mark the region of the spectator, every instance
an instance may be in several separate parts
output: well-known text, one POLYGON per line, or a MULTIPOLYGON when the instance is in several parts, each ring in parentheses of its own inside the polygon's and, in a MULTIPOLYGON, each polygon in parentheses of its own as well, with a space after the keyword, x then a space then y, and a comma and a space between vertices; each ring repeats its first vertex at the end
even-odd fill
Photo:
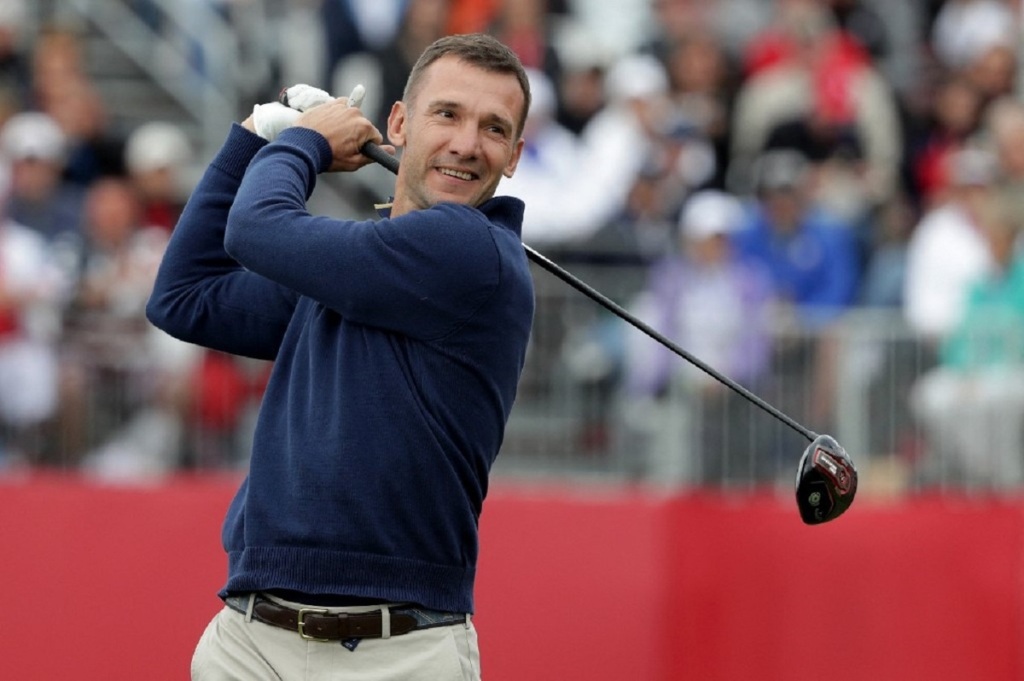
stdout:
POLYGON ((671 96, 682 118, 691 123, 709 141, 714 152, 715 169, 711 184, 718 188, 724 187, 731 143, 730 125, 736 81, 736 74, 720 40, 713 34, 702 33, 686 37, 673 44, 667 54, 667 62, 671 85, 671 96))
POLYGON ((66 293, 67 283, 64 274, 53 262, 48 244, 40 234, 5 217, 0 220, 0 465, 15 463, 58 463, 43 434, 44 427, 56 413, 58 398, 58 366, 55 342, 55 321, 61 297, 66 293))
POLYGON ((953 482, 1006 488, 1024 483, 1024 284, 1024 261, 1016 247, 1023 218, 1016 210, 1017 204, 996 193, 986 196, 977 209, 980 229, 994 267, 968 283, 964 312, 940 347, 940 365, 922 376, 913 389, 910 402, 927 431, 930 457, 923 465, 922 476, 927 481, 953 482))
POLYGON ((71 29, 54 25, 43 27, 37 36, 32 49, 30 67, 30 100, 25 108, 36 110, 45 111, 52 106, 52 102, 67 84, 80 81, 86 77, 82 67, 85 63, 83 50, 79 34, 71 29))
POLYGON ((186 173, 193 156, 190 141, 179 125, 169 122, 154 121, 139 126, 129 135, 124 152, 124 164, 132 184, 142 203, 142 224, 162 228, 170 232, 177 222, 187 198, 189 178, 186 173))
POLYGON ((745 57, 746 79, 738 90, 732 125, 732 148, 730 168, 730 189, 744 193, 749 190, 751 179, 747 173, 754 159, 764 150, 771 131, 780 124, 800 119, 812 130, 827 130, 842 137, 851 135, 860 142, 866 166, 864 171, 868 198, 875 204, 885 200, 893 190, 902 153, 902 140, 895 95, 859 44, 836 27, 827 11, 819 3, 806 0, 784 0, 780 5, 779 22, 752 42, 745 57))
POLYGON ((86 236, 77 291, 67 311, 64 338, 65 423, 70 435, 76 432, 81 438, 76 453, 86 452, 82 464, 88 472, 115 478, 157 475, 176 468, 179 463, 181 411, 195 350, 170 338, 147 323, 144 310, 168 236, 165 230, 141 225, 141 206, 129 182, 122 178, 103 178, 90 187, 85 204, 86 236), (84 431, 81 417, 85 416, 88 429, 84 431))
POLYGON ((870 233, 872 216, 877 206, 871 185, 871 178, 864 154, 863 144, 859 132, 855 126, 830 120, 827 116, 812 115, 781 122, 772 129, 765 144, 766 150, 784 149, 795 150, 810 162, 814 201, 850 226, 856 235, 864 260, 873 237, 870 233))
MULTIPOLYGON (((728 238, 742 225, 743 209, 738 199, 712 189, 695 193, 687 202, 679 223, 678 248, 652 264, 646 289, 633 304, 639 317, 697 357, 743 385, 755 389, 766 372, 770 358, 770 340, 767 327, 771 287, 767 274, 759 265, 737 259, 728 238)), ((644 336, 627 331, 625 363, 626 418, 644 440, 654 480, 705 483, 758 477, 764 473, 760 459, 750 451, 749 433, 743 428, 753 420, 738 415, 750 405, 728 388, 644 336)))
POLYGON ((608 102, 605 81, 608 68, 612 61, 608 52, 593 35, 580 24, 571 19, 562 24, 553 41, 560 67, 560 73, 555 81, 558 98, 557 122, 576 134, 581 134, 589 122, 604 109, 608 102))
POLYGON ((46 111, 61 128, 66 140, 67 146, 63 175, 66 180, 84 188, 102 176, 123 175, 125 170, 123 161, 124 139, 113 131, 106 108, 94 83, 84 78, 67 79, 62 88, 52 93, 48 100, 46 111))
MULTIPOLYGON (((767 269, 777 298, 774 320, 779 338, 774 348, 771 374, 768 385, 769 401, 800 421, 816 423, 825 433, 833 415, 836 343, 829 330, 854 302, 860 283, 860 254, 851 228, 814 204, 811 195, 809 162, 797 152, 790 150, 772 150, 759 157, 755 170, 757 193, 743 228, 734 235, 734 243, 738 253, 767 269)), ((774 463, 781 465, 784 454, 802 446, 792 433, 779 429, 778 437, 765 438, 775 442, 774 463)))
POLYGON ((997 45, 1016 46, 1018 40, 1016 19, 1007 2, 1000 0, 946 0, 941 6, 932 26, 930 48, 946 68, 955 71, 966 68, 990 48, 997 45))
POLYGON ((1024 203, 1024 104, 1017 97, 1003 97, 991 104, 986 111, 983 129, 986 138, 994 152, 998 161, 998 184, 1003 190, 1001 195, 1017 197, 1017 201, 1024 203))
POLYGON ((968 145, 972 137, 977 133, 983 110, 982 99, 976 88, 963 77, 948 76, 939 83, 934 98, 934 102, 920 131, 914 135, 914 140, 907 150, 910 165, 912 192, 925 210, 942 202, 951 182, 949 175, 952 165, 951 158, 968 145))
POLYGON ((1018 71, 1016 44, 1007 44, 999 43, 988 47, 963 70, 964 75, 981 94, 983 103, 986 107, 996 99, 1015 94, 1018 71))
POLYGON ((669 85, 666 71, 658 60, 648 55, 632 55, 617 62, 604 78, 607 105, 588 122, 581 135, 582 149, 578 175, 566 195, 574 199, 563 206, 563 226, 575 234, 594 233, 617 216, 625 202, 630 188, 641 169, 660 154, 657 144, 658 134, 672 118, 668 89, 669 85))
POLYGON ((26 112, 12 116, 0 131, 0 154, 5 162, 10 163, 11 185, 6 210, 11 219, 35 230, 51 241, 66 238, 77 241, 81 232, 82 190, 63 179, 67 149, 67 138, 52 117, 39 112, 26 112))
POLYGON ((977 218, 977 207, 996 181, 996 166, 991 154, 979 148, 969 147, 950 157, 951 190, 943 201, 926 211, 913 230, 908 244, 903 312, 911 329, 925 338, 932 346, 953 330, 962 317, 968 283, 980 276, 992 266, 991 252, 979 229, 977 218))
POLYGON ((776 289, 802 327, 814 329, 833 320, 853 303, 859 281, 858 254, 848 226, 816 207, 810 199, 810 165, 802 155, 791 150, 774 150, 765 153, 756 164, 758 194, 744 228, 735 234, 736 247, 741 255, 762 263, 770 272, 776 289))

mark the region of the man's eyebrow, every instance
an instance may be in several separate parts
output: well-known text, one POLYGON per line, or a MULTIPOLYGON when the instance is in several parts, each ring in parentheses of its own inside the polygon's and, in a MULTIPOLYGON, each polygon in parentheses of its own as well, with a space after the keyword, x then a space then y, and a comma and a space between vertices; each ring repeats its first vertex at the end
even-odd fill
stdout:
POLYGON ((458 109, 462 108, 459 103, 451 100, 431 100, 428 104, 429 109, 447 108, 454 109, 458 109))

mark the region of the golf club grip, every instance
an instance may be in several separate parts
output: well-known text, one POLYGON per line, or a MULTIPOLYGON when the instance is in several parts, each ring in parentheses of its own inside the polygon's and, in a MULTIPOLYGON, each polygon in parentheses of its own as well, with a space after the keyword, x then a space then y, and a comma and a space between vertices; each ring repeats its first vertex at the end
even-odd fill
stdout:
MULTIPOLYGON (((714 378, 755 405, 782 422, 811 441, 818 437, 817 433, 807 428, 745 388, 682 348, 655 329, 639 319, 615 302, 525 243, 523 245, 527 255, 533 262, 663 345, 682 358, 714 378)), ((391 155, 374 143, 368 142, 359 151, 396 175, 400 164, 399 159, 391 155)))
POLYGON ((400 163, 399 159, 372 142, 367 142, 361 147, 360 152, 388 170, 397 175, 400 163))

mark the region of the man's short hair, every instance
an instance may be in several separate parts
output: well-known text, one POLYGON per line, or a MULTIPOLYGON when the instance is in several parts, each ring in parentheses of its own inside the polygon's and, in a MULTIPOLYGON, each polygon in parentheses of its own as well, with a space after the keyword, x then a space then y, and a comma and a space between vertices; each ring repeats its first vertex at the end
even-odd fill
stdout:
POLYGON ((424 73, 429 66, 442 57, 452 56, 478 68, 495 73, 515 75, 525 97, 516 132, 516 138, 521 136, 531 101, 531 95, 528 77, 522 64, 517 55, 508 47, 492 36, 480 33, 445 36, 439 39, 426 48, 412 68, 403 93, 403 99, 408 101, 416 94, 424 73))

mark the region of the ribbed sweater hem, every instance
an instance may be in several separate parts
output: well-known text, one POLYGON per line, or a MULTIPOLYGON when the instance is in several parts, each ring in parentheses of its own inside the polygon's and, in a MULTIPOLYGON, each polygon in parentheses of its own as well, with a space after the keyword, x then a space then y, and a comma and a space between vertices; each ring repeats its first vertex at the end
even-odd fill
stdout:
POLYGON ((285 589, 310 594, 355 596, 377 598, 389 602, 407 602, 442 611, 473 613, 474 567, 439 565, 416 560, 360 553, 301 547, 249 547, 241 551, 229 552, 229 579, 219 596, 271 589, 285 589))

